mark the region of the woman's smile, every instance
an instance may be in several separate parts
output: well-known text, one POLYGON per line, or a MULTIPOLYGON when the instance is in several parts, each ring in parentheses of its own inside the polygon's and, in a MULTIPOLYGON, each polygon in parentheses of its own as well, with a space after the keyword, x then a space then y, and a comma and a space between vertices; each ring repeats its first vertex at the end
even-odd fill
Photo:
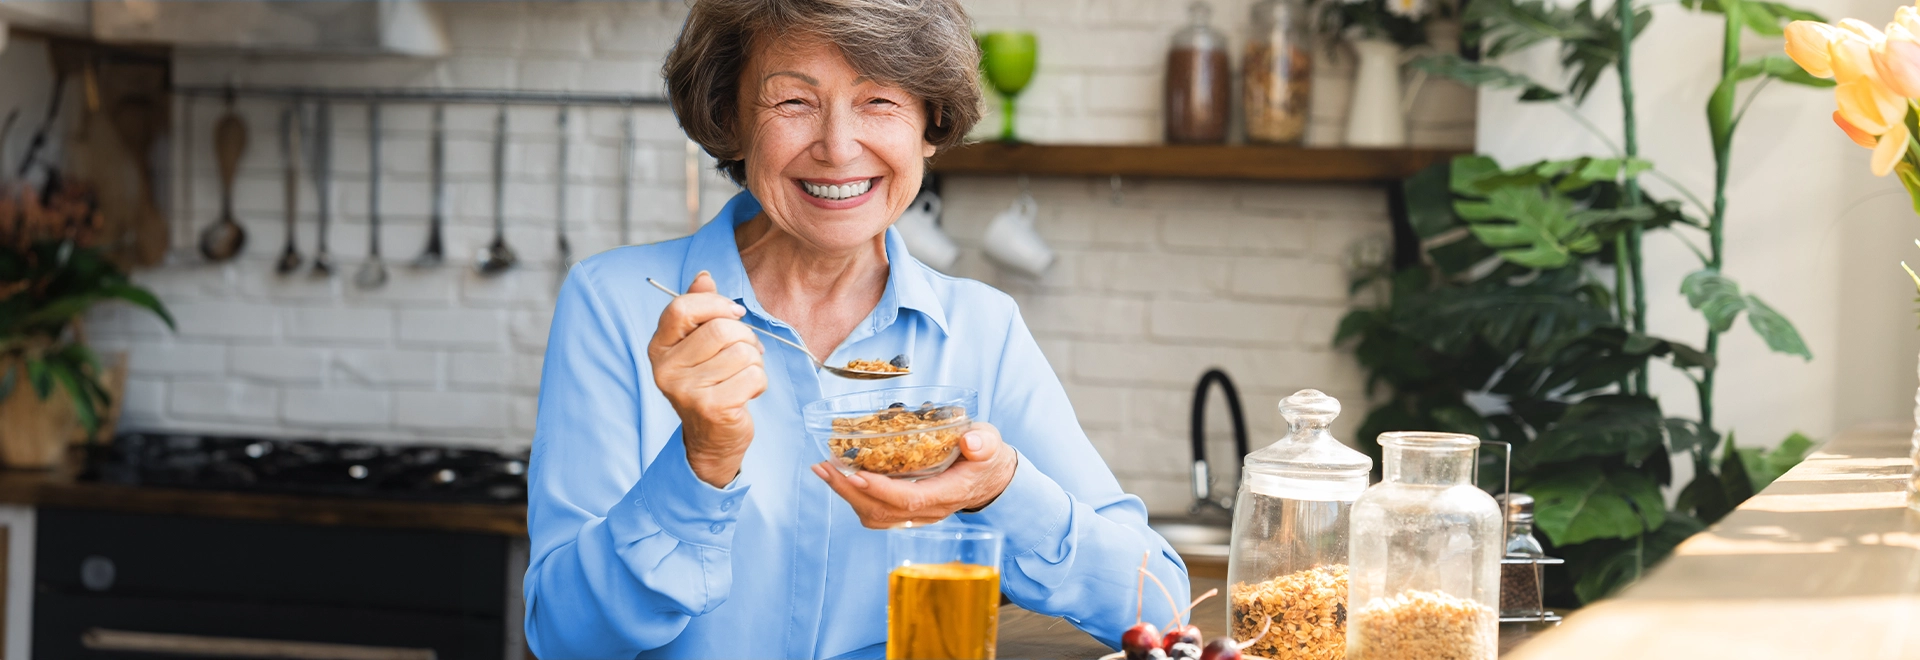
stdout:
POLYGON ((874 196, 873 192, 884 177, 867 177, 863 178, 828 179, 793 179, 796 185, 810 202, 817 207, 830 210, 850 209, 859 206, 874 196))

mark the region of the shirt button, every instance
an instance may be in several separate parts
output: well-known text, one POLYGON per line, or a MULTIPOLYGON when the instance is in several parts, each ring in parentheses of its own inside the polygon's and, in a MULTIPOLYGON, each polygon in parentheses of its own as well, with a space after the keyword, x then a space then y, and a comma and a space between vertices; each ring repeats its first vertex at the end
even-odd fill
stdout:
POLYGON ((721 534, 725 529, 725 523, 716 522, 710 527, 710 531, 714 534, 721 534))
POLYGON ((728 512, 732 511, 735 505, 735 500, 731 499, 727 499, 722 501, 721 510, 724 512, 728 512))

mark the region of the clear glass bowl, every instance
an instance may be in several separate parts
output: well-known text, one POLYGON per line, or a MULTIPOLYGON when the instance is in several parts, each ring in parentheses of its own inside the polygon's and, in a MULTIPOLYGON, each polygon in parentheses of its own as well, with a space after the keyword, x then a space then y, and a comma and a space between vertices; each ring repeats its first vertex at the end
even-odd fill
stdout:
POLYGON ((978 399, 976 390, 947 386, 921 386, 883 389, 837 396, 815 401, 803 407, 804 425, 830 461, 845 475, 863 471, 896 478, 915 479, 936 475, 946 469, 959 457, 961 437, 969 430, 978 399))

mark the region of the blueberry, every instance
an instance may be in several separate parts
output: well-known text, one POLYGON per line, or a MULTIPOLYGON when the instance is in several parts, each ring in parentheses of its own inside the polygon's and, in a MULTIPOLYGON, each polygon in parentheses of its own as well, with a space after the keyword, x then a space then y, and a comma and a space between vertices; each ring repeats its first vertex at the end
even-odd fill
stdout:
POLYGON ((850 460, 855 459, 858 455, 860 450, 857 448, 849 448, 842 452, 842 458, 850 460))

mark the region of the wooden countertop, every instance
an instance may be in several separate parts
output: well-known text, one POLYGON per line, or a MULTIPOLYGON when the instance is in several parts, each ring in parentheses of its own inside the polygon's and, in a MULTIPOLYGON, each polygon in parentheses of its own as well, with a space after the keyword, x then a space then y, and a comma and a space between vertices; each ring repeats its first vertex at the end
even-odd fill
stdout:
POLYGON ((247 519, 318 525, 344 525, 526 536, 526 507, 522 505, 432 502, 234 492, 121 485, 75 481, 73 467, 46 471, 0 470, 0 503, 31 506, 102 510, 163 515, 182 515, 247 519))
POLYGON ((1913 470, 1908 427, 1884 427, 1844 433, 1711 528, 1679 545, 1673 557, 1619 596, 1574 612, 1562 625, 1521 646, 1512 657, 1521 660, 1558 660, 1639 658, 1839 659, 1862 660, 1920 659, 1920 515, 1905 508, 1905 487, 1913 470))

